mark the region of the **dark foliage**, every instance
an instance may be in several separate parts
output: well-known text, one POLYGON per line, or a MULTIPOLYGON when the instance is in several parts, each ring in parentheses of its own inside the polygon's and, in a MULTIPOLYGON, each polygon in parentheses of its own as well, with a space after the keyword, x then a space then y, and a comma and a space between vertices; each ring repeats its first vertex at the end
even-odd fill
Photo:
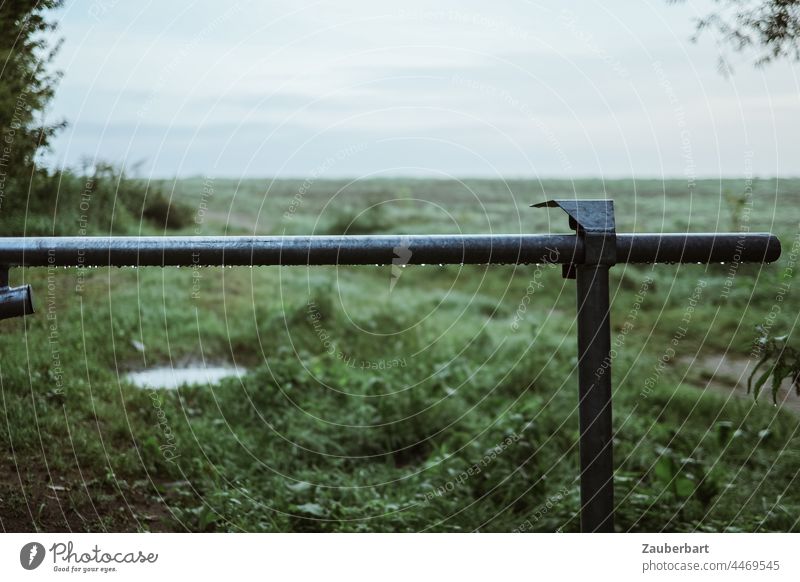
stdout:
MULTIPOLYGON (((755 64, 760 65, 782 58, 796 60, 800 59, 800 45, 798 39, 800 32, 800 0, 715 0, 720 9, 696 20, 697 34, 695 38, 704 32, 709 31, 716 35, 723 44, 737 51, 746 51, 751 50, 755 52, 755 64)), ((725 71, 730 70, 730 66, 723 56, 720 65, 725 71)))

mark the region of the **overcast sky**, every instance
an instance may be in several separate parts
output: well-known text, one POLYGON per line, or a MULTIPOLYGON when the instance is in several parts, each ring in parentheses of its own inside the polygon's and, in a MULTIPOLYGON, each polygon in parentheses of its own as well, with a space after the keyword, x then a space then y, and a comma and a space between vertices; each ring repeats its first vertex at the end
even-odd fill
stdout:
POLYGON ((50 114, 71 124, 56 141, 52 157, 57 164, 76 165, 83 158, 144 163, 145 176, 339 176, 402 175, 538 177, 695 176, 800 176, 800 89, 797 64, 781 63, 755 70, 744 56, 737 59, 735 75, 728 80, 717 72, 718 52, 711 37, 691 44, 692 19, 708 10, 708 2, 669 4, 666 0, 581 2, 373 1, 339 0, 330 2, 173 0, 169 1, 71 0, 55 14, 65 41, 55 66, 65 72, 50 114))

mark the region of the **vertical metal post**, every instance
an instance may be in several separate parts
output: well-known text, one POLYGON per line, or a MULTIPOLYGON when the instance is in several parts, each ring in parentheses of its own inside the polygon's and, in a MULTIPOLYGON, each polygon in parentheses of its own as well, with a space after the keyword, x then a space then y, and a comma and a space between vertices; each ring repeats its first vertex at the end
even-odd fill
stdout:
POLYGON ((607 265, 576 265, 578 348, 580 451, 581 477, 581 531, 586 532, 614 532, 613 509, 614 505, 612 427, 612 396, 610 350, 611 345, 609 314, 609 269, 607 265))
POLYGON ((584 242, 584 252, 582 257, 573 258, 573 263, 563 265, 563 277, 576 279, 577 302, 579 401, 580 450, 581 532, 614 532, 614 522, 611 357, 609 275, 609 268, 616 263, 616 236, 613 200, 553 200, 533 206, 559 207, 568 214, 570 226, 584 242))

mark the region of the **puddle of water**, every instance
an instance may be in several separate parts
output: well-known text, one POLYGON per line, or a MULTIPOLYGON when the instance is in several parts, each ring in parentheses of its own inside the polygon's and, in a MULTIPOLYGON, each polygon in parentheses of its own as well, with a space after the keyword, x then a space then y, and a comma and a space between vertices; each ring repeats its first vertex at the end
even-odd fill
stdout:
POLYGON ((217 384, 223 379, 231 377, 243 377, 247 371, 241 368, 191 366, 182 368, 162 367, 156 367, 136 372, 129 373, 124 377, 138 388, 147 389, 174 390, 181 386, 188 385, 203 385, 208 386, 217 384))

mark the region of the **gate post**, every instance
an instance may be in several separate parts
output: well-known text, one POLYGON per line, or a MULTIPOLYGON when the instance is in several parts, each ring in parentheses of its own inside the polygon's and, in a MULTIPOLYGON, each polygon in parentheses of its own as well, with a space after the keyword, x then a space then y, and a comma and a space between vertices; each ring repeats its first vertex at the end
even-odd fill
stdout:
POLYGON ((609 268, 616 263, 616 236, 613 200, 554 200, 534 206, 561 207, 569 216, 570 226, 584 242, 583 262, 563 265, 563 277, 576 279, 578 342, 579 408, 580 445, 581 532, 614 532, 614 503, 612 421, 611 348, 609 283, 609 268))

